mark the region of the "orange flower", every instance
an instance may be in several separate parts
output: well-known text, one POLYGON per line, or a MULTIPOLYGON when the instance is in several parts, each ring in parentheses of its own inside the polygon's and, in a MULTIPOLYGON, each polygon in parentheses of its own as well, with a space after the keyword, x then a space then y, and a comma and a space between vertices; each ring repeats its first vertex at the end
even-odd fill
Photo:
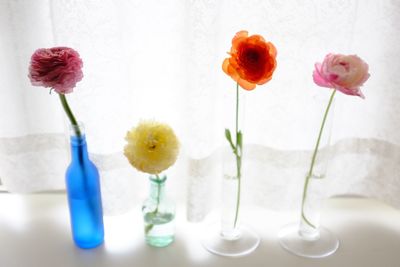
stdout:
POLYGON ((258 85, 264 84, 270 80, 276 67, 276 58, 277 52, 275 47, 272 43, 268 42, 260 35, 253 35, 248 37, 248 31, 239 31, 232 40, 232 45, 230 53, 229 53, 231 57, 224 60, 222 67, 224 72, 230 76, 234 80, 243 88, 247 90, 253 90, 258 85))

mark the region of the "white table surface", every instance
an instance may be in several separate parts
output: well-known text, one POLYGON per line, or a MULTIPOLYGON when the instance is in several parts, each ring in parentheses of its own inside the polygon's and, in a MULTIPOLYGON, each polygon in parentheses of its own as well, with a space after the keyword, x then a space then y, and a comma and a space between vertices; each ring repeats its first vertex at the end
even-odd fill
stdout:
POLYGON ((102 267, 121 266, 138 267, 142 266, 151 267, 161 266, 165 267, 194 266, 227 266, 231 267, 242 266, 254 267, 258 266, 285 267, 297 266, 320 267, 330 266, 335 267, 400 267, 400 212, 375 200, 336 198, 328 201, 322 215, 324 225, 336 233, 341 242, 339 249, 335 254, 323 259, 307 259, 292 255, 281 248, 277 239, 277 233, 282 225, 296 218, 297 213, 279 213, 266 210, 243 207, 246 218, 253 218, 252 227, 263 237, 259 248, 250 255, 238 258, 225 258, 211 254, 204 250, 198 239, 204 224, 189 223, 185 220, 184 209, 178 211, 176 241, 169 247, 160 249, 147 246, 144 242, 142 224, 139 206, 129 213, 118 216, 105 216, 105 244, 93 250, 83 250, 74 246, 71 239, 66 198, 65 194, 49 194, 19 195, 2 193, 0 197, 0 267, 64 267, 89 266, 102 267))

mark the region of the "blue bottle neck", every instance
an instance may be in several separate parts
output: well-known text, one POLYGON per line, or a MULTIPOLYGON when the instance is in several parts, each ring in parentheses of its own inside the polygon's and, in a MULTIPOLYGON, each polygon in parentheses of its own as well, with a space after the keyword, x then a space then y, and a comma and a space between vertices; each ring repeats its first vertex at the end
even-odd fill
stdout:
POLYGON ((88 160, 88 156, 86 140, 85 135, 82 135, 78 137, 76 136, 72 136, 70 137, 71 151, 71 158, 72 162, 77 161, 81 162, 84 161, 88 160))

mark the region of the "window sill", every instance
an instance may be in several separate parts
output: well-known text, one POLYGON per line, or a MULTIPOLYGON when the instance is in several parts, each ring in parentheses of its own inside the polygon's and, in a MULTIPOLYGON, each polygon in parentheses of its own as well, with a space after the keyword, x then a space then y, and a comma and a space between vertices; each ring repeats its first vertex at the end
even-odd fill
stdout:
POLYGON ((71 239, 66 198, 64 194, 47 194, 30 195, 0 194, 0 255, 2 266, 12 267, 17 266, 55 266, 59 267, 84 266, 108 267, 141 266, 176 266, 230 266, 265 266, 306 267, 344 266, 355 267, 398 266, 400 261, 400 212, 384 204, 373 200, 352 198, 335 198, 328 201, 322 217, 322 224, 328 228, 338 236, 341 242, 339 249, 335 254, 323 259, 304 259, 288 253, 280 247, 276 236, 281 226, 296 219, 298 213, 288 212, 277 213, 263 209, 243 207, 243 218, 254 218, 251 223, 262 238, 260 246, 254 253, 241 258, 229 259, 213 255, 204 250, 199 241, 203 224, 195 224, 186 222, 183 207, 178 211, 176 241, 169 247, 162 249, 151 248, 144 243, 141 216, 139 207, 126 214, 118 216, 106 216, 104 220, 105 224, 106 237, 104 245, 92 250, 82 250, 74 246, 71 239))

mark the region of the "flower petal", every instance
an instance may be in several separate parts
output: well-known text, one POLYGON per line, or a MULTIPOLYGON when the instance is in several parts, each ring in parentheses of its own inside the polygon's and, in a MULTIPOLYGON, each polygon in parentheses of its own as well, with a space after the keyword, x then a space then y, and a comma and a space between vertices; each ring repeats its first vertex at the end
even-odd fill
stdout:
POLYGON ((320 63, 316 63, 315 65, 315 69, 313 73, 313 79, 316 84, 322 87, 325 87, 332 88, 333 86, 330 82, 326 80, 324 76, 322 75, 321 70, 322 66, 320 63))
POLYGON ((249 82, 243 79, 238 79, 238 81, 237 81, 242 88, 249 91, 255 89, 256 85, 256 84, 249 82))
POLYGON ((77 51, 67 47, 52 47, 54 48, 44 49, 44 48, 36 50, 32 56, 29 68, 29 74, 28 76, 33 86, 43 86, 52 88, 59 93, 63 94, 72 92, 77 82, 81 81, 83 77, 82 69, 83 63, 77 51))
POLYGON ((232 40, 232 46, 230 52, 230 58, 224 60, 222 67, 223 71, 239 84, 244 90, 253 90, 257 84, 263 84, 271 80, 274 71, 276 67, 276 56, 277 52, 275 46, 271 43, 267 43, 261 35, 253 35, 249 37, 247 31, 241 31, 236 34, 232 40))
POLYGON ((362 98, 363 99, 365 99, 365 97, 360 88, 348 88, 337 86, 334 88, 341 92, 347 95, 358 96, 362 98))
POLYGON ((359 88, 369 79, 370 75, 368 72, 368 64, 363 61, 362 59, 355 55, 351 55, 333 54, 331 53, 326 55, 323 62, 315 64, 315 69, 313 73, 313 79, 316 84, 323 87, 333 88, 347 95, 358 96, 365 99, 365 97, 359 88))
POLYGON ((225 73, 230 76, 235 81, 239 81, 237 80, 241 78, 240 77, 235 68, 232 66, 231 61, 229 58, 226 58, 223 63, 222 68, 225 73))

